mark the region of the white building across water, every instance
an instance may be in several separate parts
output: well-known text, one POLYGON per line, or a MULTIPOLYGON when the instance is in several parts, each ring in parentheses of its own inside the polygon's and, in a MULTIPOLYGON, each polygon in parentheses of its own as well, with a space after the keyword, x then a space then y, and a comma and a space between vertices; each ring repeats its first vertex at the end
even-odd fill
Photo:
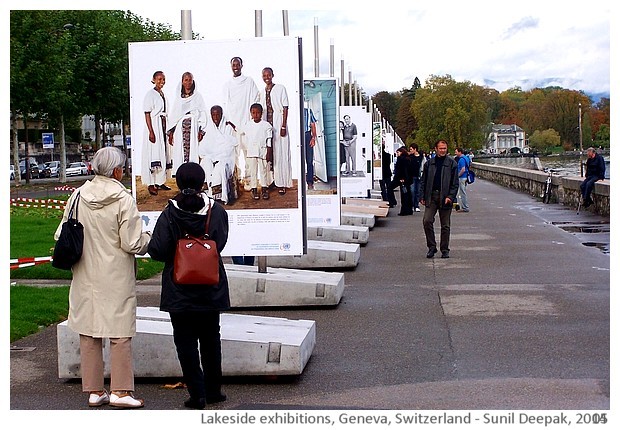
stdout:
POLYGON ((529 149, 524 130, 520 127, 514 124, 510 125, 498 124, 493 124, 491 131, 487 137, 486 146, 487 152, 493 154, 501 154, 513 152, 529 152, 528 149, 529 149))

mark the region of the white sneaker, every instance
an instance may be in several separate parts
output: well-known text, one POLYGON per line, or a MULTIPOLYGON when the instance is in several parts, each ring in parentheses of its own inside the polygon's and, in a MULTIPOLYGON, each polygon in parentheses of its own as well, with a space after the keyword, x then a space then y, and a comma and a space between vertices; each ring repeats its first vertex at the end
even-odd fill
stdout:
POLYGON ((119 396, 113 392, 110 396, 109 404, 112 406, 122 408, 140 408, 144 406, 144 401, 141 399, 135 399, 132 394, 128 392, 119 396))
POLYGON ((107 391, 104 390, 103 394, 100 395, 96 393, 91 393, 89 394, 88 405, 90 407, 96 407, 111 403, 110 402, 110 397, 107 392, 107 391))
POLYGON ((417 212, 420 212, 420 208, 419 207, 414 209, 416 213, 417 212))

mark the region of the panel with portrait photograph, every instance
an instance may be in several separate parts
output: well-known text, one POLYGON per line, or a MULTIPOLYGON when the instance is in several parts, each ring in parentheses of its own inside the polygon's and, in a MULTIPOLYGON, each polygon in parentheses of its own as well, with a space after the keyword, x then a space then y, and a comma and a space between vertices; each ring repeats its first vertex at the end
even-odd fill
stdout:
POLYGON ((199 40, 130 43, 129 48, 130 110, 132 137, 132 169, 133 191, 147 231, 152 229, 159 214, 171 198, 179 192, 175 178, 176 171, 181 164, 188 162, 200 163, 205 173, 204 191, 223 205, 229 214, 230 230, 229 241, 222 255, 301 255, 304 249, 305 207, 299 182, 301 175, 301 132, 302 82, 300 74, 301 58, 301 38, 279 37, 213 41, 199 40))

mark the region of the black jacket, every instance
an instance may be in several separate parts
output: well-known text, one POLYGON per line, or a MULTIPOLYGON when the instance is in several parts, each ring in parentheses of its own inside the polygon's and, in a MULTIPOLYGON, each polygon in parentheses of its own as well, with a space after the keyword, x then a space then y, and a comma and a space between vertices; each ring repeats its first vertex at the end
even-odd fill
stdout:
POLYGON ((605 180, 605 174, 606 168, 604 158, 600 154, 596 154, 593 158, 588 158, 586 161, 586 171, 585 175, 587 178, 591 177, 595 177, 599 180, 605 180))
MULTIPOLYGON (((206 220, 206 208, 200 213, 194 213, 183 211, 176 206, 176 202, 171 200, 157 220, 148 249, 148 254, 155 260, 165 262, 162 274, 162 285, 160 310, 170 312, 218 310, 226 310, 230 308, 229 290, 226 272, 221 257, 219 263, 219 284, 212 286, 180 285, 175 284, 172 278, 176 242, 182 235, 181 229, 192 235, 200 236, 204 233, 206 220)), ((228 214, 220 204, 211 199, 211 216, 208 236, 216 242, 220 254, 226 244, 228 236, 228 214)))
MULTIPOLYGON (((440 197, 442 204, 447 196, 452 202, 456 202, 456 196, 459 187, 457 163, 453 158, 447 155, 443 162, 441 176, 441 182, 440 197)), ((436 157, 432 157, 424 166, 423 172, 420 184, 421 196, 425 201, 425 206, 429 206, 431 199, 433 184, 436 168, 436 157)))
POLYGON ((413 181, 412 177, 410 175, 410 163, 408 155, 402 154, 396 158, 394 173, 394 177, 392 181, 391 186, 393 189, 403 184, 407 186, 411 185, 413 181), (403 179, 404 183, 400 180, 403 179))

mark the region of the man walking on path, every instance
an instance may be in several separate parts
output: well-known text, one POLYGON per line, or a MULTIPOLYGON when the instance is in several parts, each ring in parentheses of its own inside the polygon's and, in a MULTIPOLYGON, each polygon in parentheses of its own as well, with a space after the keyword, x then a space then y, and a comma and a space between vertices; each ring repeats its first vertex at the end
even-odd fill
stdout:
POLYGON ((595 182, 605 179, 605 172, 606 168, 604 159, 593 147, 587 148, 586 172, 585 179, 580 186, 585 209, 594 203, 591 198, 591 194, 594 188, 595 182))
POLYGON ((469 213, 469 208, 467 199, 466 188, 468 180, 468 177, 470 161, 469 157, 464 153, 463 148, 457 147, 455 151, 457 163, 459 188, 458 186, 457 201, 461 212, 469 213))
POLYGON ((454 159, 448 156, 448 146, 446 140, 438 140, 435 144, 436 156, 432 158, 425 164, 420 185, 421 189, 421 196, 420 203, 426 207, 423 217, 423 225, 428 249, 427 258, 433 258, 437 251, 434 227, 435 215, 438 211, 441 226, 440 247, 442 258, 449 258, 450 220, 452 208, 458 189, 457 163, 454 159))

